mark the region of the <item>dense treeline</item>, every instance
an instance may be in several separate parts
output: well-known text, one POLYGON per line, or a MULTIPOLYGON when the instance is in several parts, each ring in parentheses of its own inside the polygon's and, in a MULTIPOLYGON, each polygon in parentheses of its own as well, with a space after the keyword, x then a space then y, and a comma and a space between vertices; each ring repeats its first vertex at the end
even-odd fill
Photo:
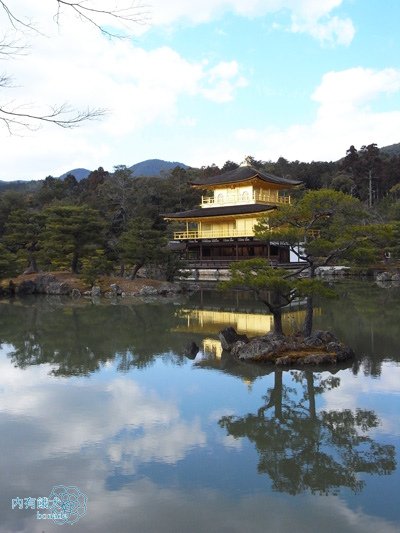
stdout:
MULTIPOLYGON (((49 176, 43 182, 30 182, 6 189, 0 190, 0 277, 9 276, 29 271, 67 269, 74 273, 80 273, 89 281, 94 281, 99 274, 112 273, 134 277, 142 266, 157 266, 159 275, 171 280, 180 265, 176 255, 164 246, 171 237, 171 229, 162 217, 163 213, 187 210, 199 204, 201 192, 190 187, 190 182, 237 168, 237 163, 228 160, 221 169, 215 165, 196 169, 183 169, 177 166, 167 177, 132 177, 130 169, 119 165, 112 174, 100 167, 79 182, 70 174, 63 180, 49 176)), ((361 200, 375 215, 377 221, 400 221, 400 156, 392 153, 386 154, 372 144, 357 150, 353 145, 339 162, 320 162, 304 163, 297 161, 290 162, 281 157, 276 162, 255 160, 252 156, 247 158, 252 166, 276 175, 302 180, 306 189, 332 189, 344 192, 361 200)))
MULTIPOLYGON (((364 201, 375 204, 388 195, 397 191, 391 191, 396 185, 400 185, 400 150, 380 150, 376 144, 364 145, 358 150, 352 145, 346 152, 346 156, 336 162, 327 162, 315 161, 308 163, 297 161, 289 161, 282 157, 275 162, 258 161, 250 156, 249 160, 252 166, 276 175, 301 180, 306 188, 317 190, 323 188, 330 188, 350 194, 364 201)), ((228 162, 223 166, 231 168, 234 163, 228 162)))
POLYGON ((161 265, 161 276, 171 280, 179 265, 176 256, 167 250, 165 245, 172 234, 161 214, 168 212, 189 209, 200 202, 200 193, 189 186, 188 182, 196 179, 202 171, 186 170, 177 167, 165 178, 132 178, 130 170, 120 165, 111 175, 101 167, 79 182, 70 174, 63 180, 49 176, 38 186, 3 191, 0 195, 0 277, 8 276, 24 272, 67 269, 74 273, 81 273, 91 282, 100 274, 112 272, 134 278, 138 270, 145 265, 161 265))

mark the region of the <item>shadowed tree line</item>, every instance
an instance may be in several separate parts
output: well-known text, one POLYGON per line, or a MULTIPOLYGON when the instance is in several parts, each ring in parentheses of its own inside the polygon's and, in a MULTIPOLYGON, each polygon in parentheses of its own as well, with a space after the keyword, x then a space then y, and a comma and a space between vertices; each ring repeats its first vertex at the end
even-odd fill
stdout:
MULTIPOLYGON (((364 145, 357 149, 354 145, 350 146, 343 158, 335 162, 314 161, 309 163, 298 161, 289 161, 281 156, 276 162, 257 160, 251 156, 246 159, 255 168, 269 172, 275 175, 302 181, 307 189, 316 190, 323 188, 329 188, 349 194, 371 204, 376 204, 388 195, 398 199, 400 178, 400 159, 399 146, 380 150, 375 143, 364 145)), ((231 170, 237 167, 237 164, 231 161, 227 161, 221 170, 231 170)), ((218 167, 213 167, 214 172, 219 173, 218 167)))
POLYGON ((111 175, 100 167, 79 183, 71 174, 63 180, 48 177, 37 190, 24 193, 11 190, 2 193, 0 197, 0 277, 9 276, 28 271, 67 269, 74 273, 81 273, 92 282, 98 275, 112 272, 134 278, 141 267, 147 265, 157 265, 161 267, 161 277, 172 279, 179 265, 178 257, 167 250, 166 245, 171 236, 171 231, 162 217, 162 213, 192 208, 200 202, 199 194, 187 184, 197 176, 198 172, 176 168, 165 178, 132 178, 131 170, 119 165, 111 175))

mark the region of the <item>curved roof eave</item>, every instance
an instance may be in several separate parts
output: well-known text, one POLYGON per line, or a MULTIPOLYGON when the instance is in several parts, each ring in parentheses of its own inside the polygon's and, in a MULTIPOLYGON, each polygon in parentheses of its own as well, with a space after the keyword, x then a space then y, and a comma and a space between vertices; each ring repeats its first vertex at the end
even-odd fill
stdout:
POLYGON ((199 208, 187 211, 174 213, 166 213, 162 215, 165 218, 171 220, 179 220, 205 218, 213 217, 234 216, 258 215, 276 209, 276 206, 271 206, 263 204, 246 204, 244 205, 238 205, 204 208, 199 208))
POLYGON ((244 181, 249 181, 257 178, 265 182, 290 188, 302 185, 302 181, 280 177, 264 172, 258 170, 249 166, 244 167, 239 167, 233 171, 229 171, 219 175, 210 177, 198 182, 189 182, 191 186, 205 189, 210 186, 222 185, 226 184, 243 182, 244 181))

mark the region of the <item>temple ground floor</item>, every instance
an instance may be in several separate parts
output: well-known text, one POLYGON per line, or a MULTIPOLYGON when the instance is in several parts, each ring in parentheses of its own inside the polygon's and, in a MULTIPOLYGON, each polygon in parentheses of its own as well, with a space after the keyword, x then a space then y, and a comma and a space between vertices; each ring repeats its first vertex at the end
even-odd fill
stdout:
POLYGON ((264 258, 268 260, 273 264, 286 264, 290 262, 289 248, 286 246, 280 246, 270 243, 270 244, 250 238, 245 239, 202 240, 181 242, 179 247, 182 259, 190 263, 207 268, 215 266, 228 266, 231 262, 241 260, 259 258, 264 258))

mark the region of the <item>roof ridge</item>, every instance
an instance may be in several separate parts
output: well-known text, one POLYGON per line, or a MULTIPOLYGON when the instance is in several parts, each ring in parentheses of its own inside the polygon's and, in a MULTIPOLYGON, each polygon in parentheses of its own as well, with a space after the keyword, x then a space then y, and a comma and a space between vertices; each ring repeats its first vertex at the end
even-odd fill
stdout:
POLYGON ((288 185, 288 188, 302 184, 301 180, 294 180, 276 176, 267 172, 256 169, 250 166, 243 166, 218 175, 205 178, 203 180, 195 182, 188 182, 193 186, 203 186, 207 189, 207 185, 213 185, 233 183, 237 183, 243 181, 247 181, 257 177, 266 182, 279 185, 288 185))

